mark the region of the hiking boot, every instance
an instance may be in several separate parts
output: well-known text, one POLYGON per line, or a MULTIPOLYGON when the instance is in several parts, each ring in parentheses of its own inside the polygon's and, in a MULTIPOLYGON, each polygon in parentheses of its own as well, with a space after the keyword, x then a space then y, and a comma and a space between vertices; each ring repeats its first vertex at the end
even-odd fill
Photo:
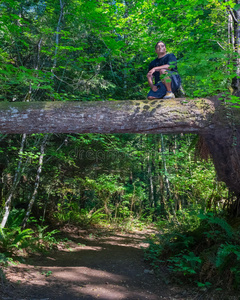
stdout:
POLYGON ((170 92, 167 92, 165 96, 164 95, 163 99, 170 99, 175 98, 175 97, 174 93, 170 92))

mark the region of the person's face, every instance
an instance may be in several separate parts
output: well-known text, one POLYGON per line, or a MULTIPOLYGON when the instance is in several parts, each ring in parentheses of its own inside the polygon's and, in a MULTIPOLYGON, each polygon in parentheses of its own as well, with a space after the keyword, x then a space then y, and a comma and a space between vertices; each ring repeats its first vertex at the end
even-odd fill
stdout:
POLYGON ((157 54, 164 53, 166 52, 166 48, 164 44, 160 42, 161 43, 158 43, 155 49, 155 51, 157 54))

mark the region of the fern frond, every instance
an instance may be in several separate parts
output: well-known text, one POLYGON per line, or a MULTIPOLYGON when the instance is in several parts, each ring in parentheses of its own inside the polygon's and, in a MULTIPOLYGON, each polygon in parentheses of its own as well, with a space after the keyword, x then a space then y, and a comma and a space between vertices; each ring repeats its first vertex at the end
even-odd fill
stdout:
POLYGON ((227 263, 228 263, 230 255, 235 254, 238 261, 240 260, 240 247, 239 245, 225 244, 223 245, 221 245, 217 253, 216 262, 216 266, 217 268, 221 268, 227 263))

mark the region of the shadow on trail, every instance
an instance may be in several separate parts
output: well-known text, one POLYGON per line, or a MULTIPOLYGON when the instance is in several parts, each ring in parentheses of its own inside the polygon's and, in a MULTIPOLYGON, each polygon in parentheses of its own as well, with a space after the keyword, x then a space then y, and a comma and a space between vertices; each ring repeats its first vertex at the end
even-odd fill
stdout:
POLYGON ((109 236, 101 236, 95 239, 85 237, 69 236, 73 242, 68 250, 57 251, 45 257, 33 257, 27 261, 27 265, 12 267, 13 274, 17 274, 17 278, 23 278, 27 279, 20 284, 12 284, 13 288, 5 292, 3 300, 26 300, 42 299, 47 300, 103 299, 113 299, 135 300, 148 299, 152 300, 165 299, 173 299, 188 299, 181 295, 176 291, 171 290, 149 270, 149 266, 144 263, 143 256, 143 251, 139 246, 143 241, 143 236, 136 235, 136 237, 112 234, 109 236), (171 297, 168 295, 171 291, 171 297))

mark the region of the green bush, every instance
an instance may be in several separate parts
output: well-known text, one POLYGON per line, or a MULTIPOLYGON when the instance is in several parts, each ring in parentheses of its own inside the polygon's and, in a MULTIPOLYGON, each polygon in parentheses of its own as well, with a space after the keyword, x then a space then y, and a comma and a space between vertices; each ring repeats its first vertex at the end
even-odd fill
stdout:
POLYGON ((199 287, 221 286, 223 283, 229 288, 233 288, 240 289, 240 247, 239 232, 238 228, 234 228, 221 216, 214 215, 213 213, 201 213, 196 216, 198 225, 190 230, 183 224, 171 228, 172 232, 170 232, 168 224, 164 225, 169 229, 165 233, 156 235, 151 241, 149 248, 145 250, 145 259, 148 260, 155 269, 159 269, 163 262, 166 264, 173 280, 178 280, 196 282, 199 287))
POLYGON ((4 252, 11 252, 15 249, 21 249, 26 248, 30 245, 30 241, 33 235, 33 230, 31 229, 27 229, 21 230, 21 228, 20 227, 12 228, 1 228, 0 226, 0 249, 4 252))
POLYGON ((107 219, 107 218, 106 214, 102 212, 104 208, 101 208, 95 211, 90 211, 87 209, 80 209, 77 205, 76 203, 71 203, 64 205, 58 204, 58 210, 53 215, 55 219, 59 222, 63 224, 66 223, 71 223, 82 226, 87 226, 100 223, 107 219))

